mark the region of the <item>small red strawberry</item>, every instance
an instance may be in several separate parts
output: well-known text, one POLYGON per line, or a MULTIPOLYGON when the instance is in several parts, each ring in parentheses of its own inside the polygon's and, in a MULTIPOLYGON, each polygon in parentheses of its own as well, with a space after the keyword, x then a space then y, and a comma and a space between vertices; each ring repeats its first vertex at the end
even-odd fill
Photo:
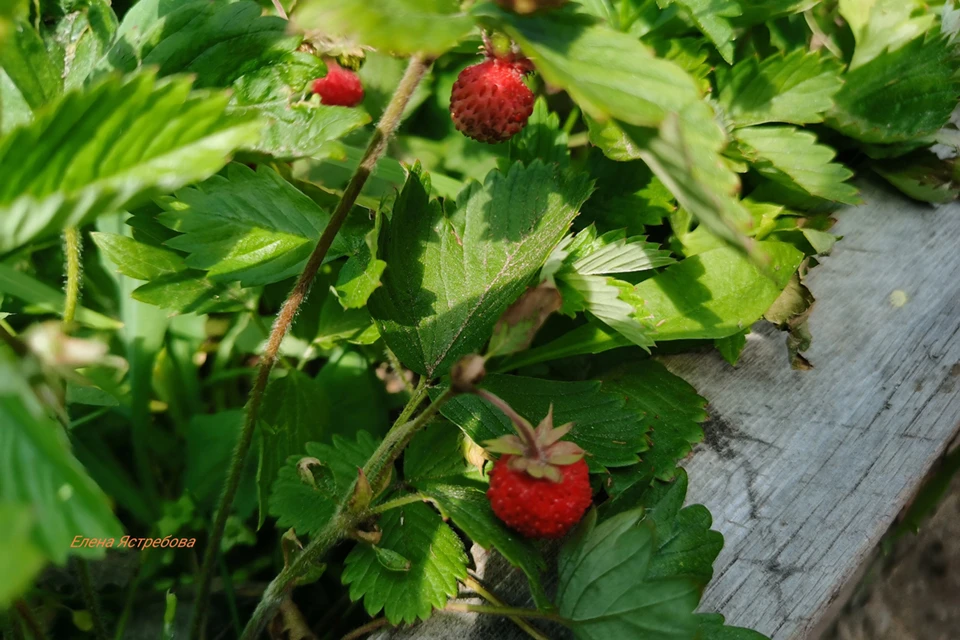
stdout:
POLYGON ((359 77, 352 71, 343 68, 331 60, 328 64, 328 72, 326 76, 313 80, 312 91, 320 96, 321 103, 325 105, 353 107, 359 104, 364 99, 364 91, 359 77))
POLYGON ((508 58, 493 57, 463 70, 454 84, 451 96, 450 111, 456 129, 465 135, 481 142, 496 143, 506 141, 518 133, 525 125, 533 110, 535 96, 523 81, 524 72, 530 69, 528 60, 519 61, 508 58))
POLYGON ((518 429, 520 436, 506 436, 485 444, 490 451, 505 453, 495 464, 490 474, 490 485, 487 495, 494 513, 508 526, 531 538, 561 538, 579 521, 593 501, 587 465, 583 458, 583 450, 573 442, 559 440, 572 429, 572 422, 557 428, 553 427, 552 407, 536 430, 500 399, 481 389, 478 393, 506 412, 518 429))

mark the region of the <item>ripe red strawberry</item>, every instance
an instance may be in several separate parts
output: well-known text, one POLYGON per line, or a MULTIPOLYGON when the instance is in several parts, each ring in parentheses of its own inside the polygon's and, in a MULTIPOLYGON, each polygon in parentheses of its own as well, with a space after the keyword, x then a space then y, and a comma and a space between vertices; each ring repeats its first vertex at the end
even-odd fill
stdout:
POLYGON ((320 96, 322 104, 327 105, 353 107, 359 104, 364 99, 364 91, 360 79, 354 72, 342 68, 334 62, 329 62, 327 75, 313 81, 312 91, 320 96))
POLYGON ((463 69, 453 87, 450 106, 451 116, 457 130, 469 137, 482 142, 497 143, 510 139, 524 127, 533 109, 535 96, 523 81, 524 71, 529 70, 528 62, 494 57, 476 65, 463 69))
POLYGON ((535 478, 525 471, 517 471, 510 466, 515 456, 505 455, 496 462, 490 476, 490 485, 487 494, 494 512, 505 524, 529 538, 558 538, 563 536, 580 520, 592 501, 591 490, 586 462, 582 459, 572 464, 561 466, 562 480, 558 483, 548 478, 535 478))
POLYGON ((487 495, 494 513, 508 526, 531 538, 558 538, 564 536, 582 517, 593 501, 587 465, 583 458, 583 450, 572 442, 559 440, 572 428, 572 423, 553 429, 552 408, 536 430, 498 398, 480 389, 479 394, 507 412, 521 436, 508 436, 486 443, 488 449, 506 454, 496 462, 490 474, 490 485, 487 495))

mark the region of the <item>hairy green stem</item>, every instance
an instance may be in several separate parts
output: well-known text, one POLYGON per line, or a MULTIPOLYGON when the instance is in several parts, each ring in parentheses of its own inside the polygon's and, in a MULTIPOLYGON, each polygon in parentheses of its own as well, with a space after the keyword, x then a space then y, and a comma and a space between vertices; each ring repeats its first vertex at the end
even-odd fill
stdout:
POLYGON ((224 530, 239 484, 246 457, 251 445, 264 393, 282 341, 293 322, 299 308, 306 297, 334 239, 385 149, 390 138, 399 124, 403 113, 416 88, 432 63, 432 58, 419 54, 411 57, 406 71, 374 131, 367 148, 353 176, 345 189, 336 209, 317 243, 293 289, 280 309, 263 354, 248 404, 243 428, 233 453, 227 476, 208 541, 199 577, 190 635, 191 640, 199 640, 205 624, 206 608, 218 553, 224 530))
POLYGON ((63 323, 68 327, 74 322, 80 294, 81 274, 81 265, 80 261, 81 245, 79 230, 75 227, 66 228, 63 235, 66 266, 65 304, 63 314, 63 323))
POLYGON ((404 374, 404 370, 399 360, 394 352, 388 347, 386 347, 386 355, 391 368, 403 384, 408 393, 414 393, 415 389, 413 384, 407 378, 404 374))
POLYGON ((487 614, 511 617, 517 617, 531 619, 542 619, 551 621, 562 624, 569 625, 569 621, 557 614, 531 609, 505 606, 487 605, 476 605, 467 603, 455 602, 451 602, 446 605, 447 610, 469 613, 487 614))
POLYGON ((421 377, 417 385, 414 389, 410 398, 394 424, 394 426, 400 425, 406 423, 427 396, 427 377, 421 377))
POLYGON ((88 565, 86 561, 82 558, 75 558, 74 562, 74 566, 85 604, 91 615, 94 634, 97 640, 107 640, 108 637, 97 595, 93 587, 88 565))
MULTIPOLYGON (((325 556, 334 545, 345 537, 361 523, 371 517, 376 509, 352 514, 344 504, 340 504, 328 523, 278 575, 267 587, 240 640, 255 640, 295 585, 297 579, 304 575, 309 567, 325 556)), ((449 388, 413 420, 393 427, 364 466, 364 472, 373 487, 379 486, 384 477, 412 437, 432 420, 443 405, 457 393, 449 388)), ((352 495, 352 488, 347 495, 352 495)), ((414 397, 408 405, 414 402, 414 397)))
MULTIPOLYGON (((497 597, 483 586, 481 582, 473 577, 468 575, 463 581, 464 585, 495 606, 504 607, 504 603, 497 597)), ((509 616, 509 619, 514 623, 529 636, 535 640, 549 640, 549 638, 538 631, 524 620, 516 616, 509 616)))
POLYGON ((429 499, 421 493, 412 493, 378 505, 369 511, 369 515, 378 515, 393 509, 417 502, 422 502, 429 499))

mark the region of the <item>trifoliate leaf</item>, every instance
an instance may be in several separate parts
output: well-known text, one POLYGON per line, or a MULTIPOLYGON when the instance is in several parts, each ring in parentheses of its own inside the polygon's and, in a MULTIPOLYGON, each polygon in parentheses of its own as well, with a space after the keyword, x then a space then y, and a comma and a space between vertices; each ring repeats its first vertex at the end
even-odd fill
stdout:
POLYGON ((725 625, 723 616, 718 614, 696 614, 698 623, 696 640, 769 640, 767 636, 750 629, 725 625))
POLYGON ((839 14, 847 23, 852 31, 856 44, 849 68, 853 70, 872 60, 885 51, 893 51, 926 33, 935 23, 936 15, 930 11, 917 16, 912 16, 917 8, 914 3, 897 0, 839 0, 838 6, 839 14))
MULTIPOLYGON (((211 279, 221 281, 239 280, 245 287, 277 282, 300 272, 329 219, 329 215, 313 201, 267 166, 259 166, 256 171, 238 163, 232 163, 224 172, 198 185, 180 191, 160 203, 165 210, 158 218, 165 226, 183 233, 165 242, 167 246, 187 252, 186 264, 192 268, 206 270, 211 279)), ((345 255, 356 238, 338 236, 327 255, 329 261, 345 255)))
MULTIPOLYGON (((523 417, 535 425, 544 418, 552 403, 555 424, 574 423, 569 439, 587 450, 587 460, 595 470, 599 466, 619 467, 638 462, 637 453, 647 449, 645 429, 636 413, 627 407, 625 397, 614 393, 607 393, 597 381, 568 382, 498 374, 488 374, 481 386, 507 402, 523 417)), ((461 395, 442 406, 441 413, 461 428, 474 442, 482 442, 515 432, 509 418, 484 400, 472 395, 461 395)))
POLYGON ((293 20, 301 28, 308 31, 319 30, 326 34, 349 37, 360 43, 382 51, 401 54, 425 53, 439 55, 452 47, 474 28, 470 16, 460 10, 460 3, 455 0, 307 0, 298 4, 293 20))
POLYGON ((608 640, 612 638, 630 638, 638 640, 687 640, 694 637, 697 623, 693 612, 699 602, 699 589, 695 580, 684 577, 663 577, 655 574, 659 532, 651 519, 641 522, 643 511, 639 509, 619 514, 599 524, 589 513, 574 536, 564 545, 559 556, 559 576, 557 603, 560 615, 573 622, 574 635, 580 640, 608 640))
POLYGON ((387 344, 404 364, 417 372, 431 377, 445 373, 460 356, 477 351, 489 338, 497 319, 525 288, 567 230, 591 188, 587 179, 538 162, 528 166, 514 165, 506 175, 491 171, 483 184, 472 182, 459 195, 457 203, 429 201, 422 177, 413 171, 396 201, 390 221, 384 221, 379 256, 388 266, 382 278, 383 285, 370 296, 369 307, 387 344))
POLYGON ((960 81, 957 77, 955 60, 944 38, 932 36, 928 38, 920 37, 894 51, 886 51, 865 64, 845 74, 843 88, 835 95, 835 105, 827 115, 826 124, 845 135, 864 142, 886 144, 919 140, 934 134, 947 123, 960 95, 960 81))
POLYGON ((589 16, 575 12, 573 6, 523 17, 486 4, 477 10, 484 22, 493 28, 503 30, 534 63, 539 73, 548 84, 566 90, 584 111, 599 121, 615 118, 631 124, 652 127, 659 126, 670 112, 676 112, 701 99, 700 90, 691 76, 675 63, 655 57, 651 51, 634 37, 614 30, 589 16))
POLYGON ((723 338, 739 332, 753 324, 775 301, 805 256, 790 244, 772 241, 758 242, 758 250, 768 258, 768 276, 740 253, 726 247, 711 250, 684 260, 636 286, 635 291, 656 330, 654 337, 657 341, 703 338, 723 338))
POLYGON ((693 445, 701 441, 703 434, 700 424, 706 417, 705 409, 706 401, 686 381, 670 372, 654 359, 619 366, 602 376, 603 391, 623 398, 627 409, 638 417, 640 431, 646 434, 650 448, 640 454, 641 462, 628 468, 613 471, 612 490, 618 493, 636 482, 648 484, 652 479, 671 480, 676 472, 676 463, 690 453, 693 445))
POLYGON ((831 148, 817 143, 817 138, 813 133, 792 127, 763 126, 738 129, 735 134, 744 155, 758 172, 774 181, 799 187, 810 195, 847 204, 856 204, 860 202, 857 189, 847 181, 854 173, 840 164, 831 162, 837 153, 831 148))
POLYGON ((27 507, 34 523, 30 531, 30 541, 49 560, 62 566, 70 555, 94 558, 104 557, 104 547, 89 547, 79 544, 71 546, 76 537, 98 539, 119 538, 122 534, 122 526, 111 510, 107 497, 73 455, 61 425, 48 416, 21 375, 20 365, 9 352, 0 349, 0 379, 5 380, 0 392, 0 487, 0 504, 27 507))
POLYGON ((169 192, 191 182, 204 179, 221 168, 235 149, 255 142, 260 125, 240 116, 225 116, 226 94, 190 93, 190 80, 182 78, 157 82, 151 74, 141 74, 122 80, 110 79, 83 92, 67 94, 31 125, 15 130, 0 140, 0 172, 4 177, 0 191, 0 252, 6 252, 33 240, 55 235, 64 227, 82 225, 97 216, 127 208, 150 196, 169 192))
POLYGON ((347 557, 341 579, 349 588, 350 598, 355 601, 363 598, 365 611, 372 617, 382 611, 391 624, 408 623, 427 619, 435 608, 442 608, 458 591, 458 580, 466 577, 467 558, 461 541, 432 508, 422 503, 415 503, 387 511, 378 523, 384 533, 377 547, 395 553, 409 561, 409 570, 397 571, 384 567, 374 549, 367 545, 357 544, 347 557))
MULTIPOLYGON (((687 18, 716 46, 718 51, 728 64, 733 63, 735 33, 733 27, 727 18, 733 18, 741 15, 741 8, 737 0, 672 0, 681 10, 681 14, 687 18)), ((660 2, 661 6, 666 6, 670 2, 660 2)))
POLYGON ((837 64, 817 53, 809 53, 803 48, 784 55, 776 55, 762 60, 752 56, 741 61, 728 71, 718 70, 719 100, 736 127, 773 122, 800 124, 821 122, 833 103, 833 97, 843 85, 837 64))
POLYGON ((281 529, 293 527, 298 534, 315 534, 323 528, 334 514, 338 504, 344 501, 358 476, 358 468, 362 468, 377 448, 378 442, 365 431, 357 431, 356 442, 335 436, 331 445, 310 442, 305 446, 305 455, 292 455, 280 470, 269 497, 269 513, 278 518, 277 526, 281 529))

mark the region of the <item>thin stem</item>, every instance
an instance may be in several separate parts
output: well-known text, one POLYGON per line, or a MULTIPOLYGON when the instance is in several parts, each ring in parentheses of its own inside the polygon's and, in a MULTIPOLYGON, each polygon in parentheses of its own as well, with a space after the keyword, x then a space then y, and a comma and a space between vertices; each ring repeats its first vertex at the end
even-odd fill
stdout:
MULTIPOLYGON (((486 589, 478 580, 468 575, 462 582, 468 588, 472 590, 493 605, 501 607, 506 606, 503 602, 491 592, 486 589)), ((516 616, 509 616, 510 620, 513 622, 522 630, 535 640, 549 640, 549 638, 541 633, 521 618, 516 616)))
POLYGON ((98 599, 93 587, 87 562, 82 558, 76 558, 73 562, 85 604, 91 615, 94 634, 97 640, 107 640, 108 636, 104 623, 101 610, 98 599))
POLYGON ((76 227, 70 227, 64 230, 64 248, 66 259, 66 273, 65 302, 63 314, 63 323, 68 327, 74 322, 79 299, 81 278, 81 265, 80 261, 81 241, 79 232, 76 227))
POLYGON ((385 618, 377 618, 357 628, 343 636, 340 640, 357 640, 380 628, 388 625, 389 621, 385 618))
POLYGON ((374 508, 369 510, 369 515, 378 515, 393 509, 417 502, 422 502, 429 499, 420 493, 413 493, 382 503, 374 508))
POLYGON ((504 606, 484 605, 476 605, 467 603, 455 602, 450 602, 445 606, 446 610, 468 613, 486 614, 511 617, 518 617, 530 619, 540 619, 549 620, 560 624, 569 625, 569 621, 562 617, 556 614, 532 609, 504 606))
POLYGON ((406 71, 372 136, 367 148, 336 209, 317 243, 293 289, 281 307, 267 343, 250 397, 243 428, 233 453, 225 485, 220 500, 199 576, 190 636, 191 640, 199 640, 205 621, 206 608, 218 552, 228 516, 238 489, 247 454, 251 445, 264 393, 282 341, 290 327, 334 239, 378 161, 385 151, 388 141, 400 123, 402 114, 415 90, 432 62, 432 58, 418 54, 411 58, 406 71))
POLYGON ((46 635, 38 621, 29 606, 24 600, 21 599, 16 601, 14 605, 16 610, 21 618, 25 623, 35 640, 46 640, 46 635))
POLYGON ((280 0, 273 0, 273 4, 279 15, 281 17, 286 20, 288 17, 285 10, 281 4, 280 0))
MULTIPOLYGON (((370 517, 371 512, 350 513, 342 503, 326 525, 267 587, 240 640, 255 640, 300 577, 305 574, 308 567, 323 557, 337 543, 356 527, 358 523, 370 517)), ((457 393, 448 389, 412 421, 394 426, 371 456, 364 468, 364 472, 372 487, 380 486, 385 475, 413 436, 432 420, 442 406, 457 393)))
POLYGON ((422 376, 413 391, 410 399, 394 423, 394 427, 406 423, 412 415, 419 407, 422 402, 427 396, 427 377, 422 376))

